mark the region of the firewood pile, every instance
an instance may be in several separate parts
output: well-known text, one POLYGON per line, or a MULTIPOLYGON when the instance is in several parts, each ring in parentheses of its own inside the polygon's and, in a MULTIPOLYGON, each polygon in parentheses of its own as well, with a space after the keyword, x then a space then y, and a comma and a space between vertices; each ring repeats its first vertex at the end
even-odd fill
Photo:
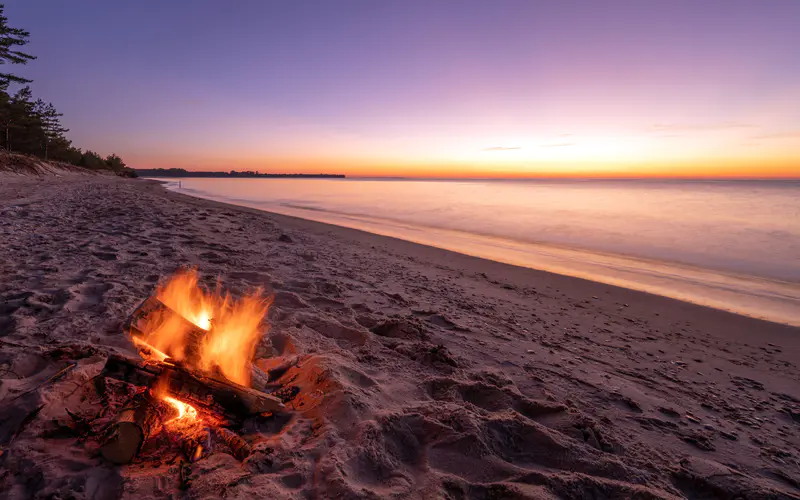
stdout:
MULTIPOLYGON (((106 394, 109 385, 127 385, 127 391, 132 395, 122 407, 103 433, 100 450, 103 457, 118 465, 132 462, 148 440, 167 434, 178 446, 187 460, 194 461, 206 456, 219 447, 242 461, 251 454, 251 445, 235 432, 248 418, 267 418, 286 411, 283 403, 298 394, 294 387, 283 387, 275 381, 297 362, 296 358, 287 360, 265 373, 251 363, 254 346, 241 348, 238 338, 222 338, 210 316, 207 322, 192 321, 162 301, 163 290, 141 303, 123 327, 137 349, 138 356, 114 354, 109 356, 99 377, 95 379, 99 394, 106 394), (224 358, 226 365, 209 363, 211 348, 225 351, 232 342, 236 352, 233 359, 224 358), (230 379, 227 374, 249 381, 246 385, 230 379), (160 343, 163 350, 148 342, 160 343), (170 331, 173 337, 163 340, 170 331)), ((222 306, 230 307, 227 296, 222 306)), ((249 324, 259 325, 260 319, 249 324)))

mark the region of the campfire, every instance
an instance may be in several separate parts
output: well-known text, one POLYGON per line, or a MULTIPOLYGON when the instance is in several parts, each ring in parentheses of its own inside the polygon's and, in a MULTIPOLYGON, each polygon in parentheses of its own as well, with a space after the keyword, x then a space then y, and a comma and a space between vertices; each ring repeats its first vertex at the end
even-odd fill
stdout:
POLYGON ((166 433, 178 442, 187 459, 193 461, 205 456, 216 446, 225 446, 237 458, 244 459, 250 452, 248 443, 232 431, 246 418, 259 415, 267 416, 284 409, 281 400, 267 392, 279 389, 273 382, 281 372, 280 368, 266 374, 252 364, 258 342, 263 334, 261 325, 269 304, 259 291, 236 300, 218 287, 211 292, 200 286, 196 270, 183 270, 159 286, 154 294, 138 307, 124 327, 138 352, 139 357, 110 356, 103 371, 103 376, 132 384, 137 387, 132 402, 121 410, 115 423, 110 426, 101 449, 103 456, 114 463, 130 463, 148 439, 166 433))

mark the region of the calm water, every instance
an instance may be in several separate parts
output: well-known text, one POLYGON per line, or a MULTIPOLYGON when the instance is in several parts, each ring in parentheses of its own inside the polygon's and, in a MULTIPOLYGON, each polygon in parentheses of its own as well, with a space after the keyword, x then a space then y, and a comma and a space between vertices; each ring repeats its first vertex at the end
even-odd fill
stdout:
MULTIPOLYGON (((367 230, 504 262, 562 273, 647 291, 764 318, 800 325, 800 181, 436 181, 347 179, 316 180, 278 179, 182 179, 181 193, 367 230)), ((178 181, 170 182, 170 187, 177 189, 178 181)))

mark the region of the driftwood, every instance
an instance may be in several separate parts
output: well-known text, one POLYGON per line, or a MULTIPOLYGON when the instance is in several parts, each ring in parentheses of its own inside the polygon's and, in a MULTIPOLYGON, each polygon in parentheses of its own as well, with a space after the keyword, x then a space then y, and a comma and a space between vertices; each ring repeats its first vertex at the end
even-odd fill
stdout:
POLYGON ((147 393, 136 396, 131 406, 123 409, 115 423, 111 425, 106 435, 101 448, 101 454, 108 460, 117 464, 125 464, 130 462, 138 452, 143 442, 160 431, 162 422, 166 413, 159 406, 147 393))
POLYGON ((187 403, 208 409, 214 412, 236 420, 252 415, 276 412, 285 409, 279 399, 264 393, 232 382, 211 377, 177 363, 165 362, 149 362, 113 355, 108 360, 101 375, 140 386, 155 387, 155 383, 160 380, 167 392, 172 396, 187 403))

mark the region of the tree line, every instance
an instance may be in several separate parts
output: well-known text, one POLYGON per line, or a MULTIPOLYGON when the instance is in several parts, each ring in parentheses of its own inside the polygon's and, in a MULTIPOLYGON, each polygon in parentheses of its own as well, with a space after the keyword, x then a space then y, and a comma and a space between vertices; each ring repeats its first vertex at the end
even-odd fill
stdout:
POLYGON ((306 174, 284 173, 261 173, 257 171, 238 171, 234 170, 228 171, 188 171, 182 168, 156 168, 154 169, 137 169, 136 172, 140 177, 157 177, 168 178, 185 177, 190 178, 194 177, 235 178, 345 178, 344 174, 306 174))
MULTIPOLYGON (((61 124, 62 113, 58 112, 54 105, 39 98, 34 98, 32 91, 28 84, 32 81, 10 73, 0 72, 0 146, 4 151, 35 156, 46 160, 59 161, 95 170, 111 170, 121 175, 135 176, 134 171, 126 166, 122 159, 114 153, 104 157, 94 151, 75 148, 65 134, 70 131, 61 124), (16 91, 11 91, 12 86, 17 87, 16 91)), ((8 20, 4 13, 4 5, 0 3, 0 65, 13 64, 26 64, 37 57, 17 50, 27 44, 30 35, 28 31, 8 26, 8 20)))

